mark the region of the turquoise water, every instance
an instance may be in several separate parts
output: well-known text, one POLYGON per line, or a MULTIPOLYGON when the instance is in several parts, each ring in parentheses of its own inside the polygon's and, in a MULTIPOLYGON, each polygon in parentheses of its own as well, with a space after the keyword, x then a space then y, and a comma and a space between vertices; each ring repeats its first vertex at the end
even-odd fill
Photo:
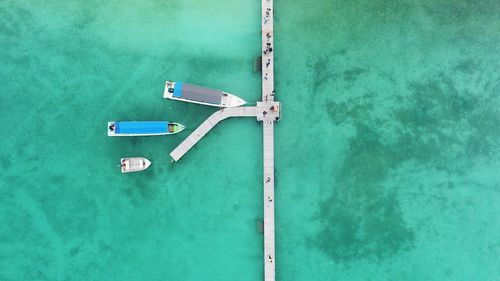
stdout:
MULTIPOLYGON (((223 89, 254 103, 260 96, 260 74, 253 71, 253 61, 260 51, 260 1, 185 0, 181 1, 37 1, 0 1, 0 127, 2 134, 0 141, 0 280, 261 280, 263 275, 261 220, 262 216, 262 192, 261 125, 250 118, 223 121, 178 163, 170 164, 168 153, 215 109, 161 99, 165 79, 172 79, 223 89), (170 120, 188 125, 185 132, 171 137, 106 138, 107 120, 170 120), (121 156, 144 156, 154 161, 150 169, 141 173, 122 175, 116 166, 121 156)), ((277 280, 500 280, 500 244, 500 125, 500 4, 496 1, 282 1, 275 2, 276 97, 283 103, 283 119, 276 127, 276 159, 277 280)))

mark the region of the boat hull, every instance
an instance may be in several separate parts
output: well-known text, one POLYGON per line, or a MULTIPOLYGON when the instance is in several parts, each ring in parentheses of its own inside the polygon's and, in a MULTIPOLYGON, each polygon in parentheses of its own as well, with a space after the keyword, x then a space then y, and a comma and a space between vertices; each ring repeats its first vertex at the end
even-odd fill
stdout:
POLYGON ((148 168, 151 164, 151 163, 147 158, 141 157, 130 157, 126 158, 121 158, 120 162, 121 172, 124 173, 137 172, 142 171, 148 168))

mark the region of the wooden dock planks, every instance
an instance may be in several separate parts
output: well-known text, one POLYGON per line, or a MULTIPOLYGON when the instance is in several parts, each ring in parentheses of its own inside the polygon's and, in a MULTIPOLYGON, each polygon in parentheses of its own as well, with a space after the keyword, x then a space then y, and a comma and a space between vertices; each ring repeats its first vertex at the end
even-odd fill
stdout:
POLYGON ((262 97, 262 102, 258 104, 259 109, 262 108, 259 112, 268 112, 264 114, 259 114, 263 122, 263 132, 264 192, 264 281, 275 281, 275 266, 276 262, 275 251, 275 238, 274 199, 274 122, 280 118, 281 105, 273 102, 275 93, 274 86, 274 43, 273 20, 274 9, 273 8, 273 0, 262 0, 262 97), (269 110, 273 106, 279 106, 277 114, 269 110))
POLYGON ((225 108, 215 112, 207 119, 195 130, 180 144, 170 153, 170 155, 174 161, 177 161, 185 154, 214 127, 221 121, 227 118, 234 117, 255 117, 257 113, 256 107, 236 107, 232 108, 225 108))

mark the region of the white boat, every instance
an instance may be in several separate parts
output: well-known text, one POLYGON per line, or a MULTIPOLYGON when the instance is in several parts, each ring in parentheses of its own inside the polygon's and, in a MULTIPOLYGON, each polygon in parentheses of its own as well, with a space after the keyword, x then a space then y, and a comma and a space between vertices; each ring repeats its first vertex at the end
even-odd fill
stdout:
POLYGON ((167 99, 177 100, 182 101, 199 104, 217 107, 237 107, 246 104, 244 100, 234 95, 218 90, 203 87, 181 82, 166 81, 163 97, 167 99))
POLYGON ((185 128, 182 124, 165 121, 117 121, 113 122, 108 122, 108 136, 148 136, 169 135, 178 133, 185 129, 185 128))
POLYGON ((145 170, 146 169, 151 165, 151 162, 147 159, 143 157, 130 157, 128 158, 121 158, 120 164, 122 173, 136 172, 145 170))

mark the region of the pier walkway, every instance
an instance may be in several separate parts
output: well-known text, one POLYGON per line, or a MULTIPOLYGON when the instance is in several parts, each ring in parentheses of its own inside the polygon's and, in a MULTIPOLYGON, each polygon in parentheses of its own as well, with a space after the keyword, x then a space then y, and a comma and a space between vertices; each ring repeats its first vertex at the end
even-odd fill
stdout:
POLYGON ((228 118, 233 117, 253 117, 257 116, 257 107, 235 107, 233 108, 225 108, 215 112, 207 119, 194 131, 179 145, 170 153, 170 155, 174 161, 177 161, 186 153, 204 136, 214 127, 221 121, 228 118))
POLYGON ((274 123, 281 118, 281 106, 279 102, 275 102, 274 79, 274 61, 273 0, 262 0, 262 97, 262 101, 257 102, 256 106, 250 107, 243 107, 225 108, 218 111, 213 114, 194 131, 178 146, 173 150, 170 154, 174 161, 178 161, 185 154, 204 136, 221 121, 227 118, 234 117, 255 117, 263 123, 263 176, 264 240, 264 281, 275 281, 275 266, 276 262, 275 249, 274 182, 274 123))
POLYGON ((271 121, 279 120, 280 116, 280 103, 267 101, 269 102, 257 102, 257 106, 249 107, 237 107, 220 109, 214 113, 207 119, 195 130, 180 144, 170 153, 170 155, 174 161, 178 161, 183 156, 214 127, 222 120, 232 117, 256 117, 258 121, 262 121, 266 120, 267 122, 271 121))
POLYGON ((274 12, 273 5, 273 0, 261 0, 262 4, 261 8, 262 28, 262 101, 257 104, 258 108, 269 109, 265 115, 263 110, 261 114, 263 125, 263 167, 264 205, 264 281, 275 281, 275 266, 276 262, 275 249, 274 191, 274 122, 280 120, 281 104, 274 102, 275 93, 274 86, 274 40, 273 17, 274 12))

